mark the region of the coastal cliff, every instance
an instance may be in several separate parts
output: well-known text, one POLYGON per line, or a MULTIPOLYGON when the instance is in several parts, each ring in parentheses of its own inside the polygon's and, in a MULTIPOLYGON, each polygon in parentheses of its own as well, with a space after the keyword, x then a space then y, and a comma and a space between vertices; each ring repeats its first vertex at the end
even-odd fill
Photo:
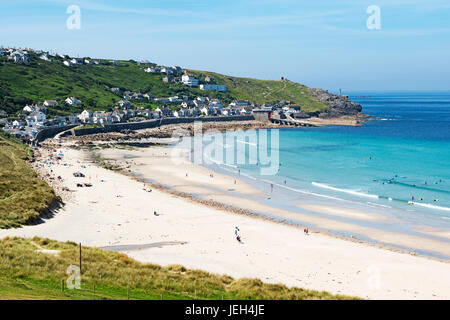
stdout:
POLYGON ((327 105, 329 109, 325 111, 318 114, 319 118, 335 118, 345 116, 361 116, 362 106, 359 104, 351 101, 348 96, 339 95, 330 93, 326 90, 318 88, 309 88, 308 93, 315 97, 318 101, 327 105))

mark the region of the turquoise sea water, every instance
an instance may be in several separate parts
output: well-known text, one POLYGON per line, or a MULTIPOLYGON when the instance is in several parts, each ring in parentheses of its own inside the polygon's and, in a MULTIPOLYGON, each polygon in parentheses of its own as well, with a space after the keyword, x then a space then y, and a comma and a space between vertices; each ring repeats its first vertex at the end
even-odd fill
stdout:
MULTIPOLYGON (((393 93, 366 92, 350 95, 352 100, 360 103, 363 107, 363 112, 378 119, 365 122, 362 127, 331 126, 316 128, 288 128, 279 130, 279 172, 275 175, 264 176, 260 174, 260 166, 240 163, 234 167, 221 165, 220 168, 235 173, 240 170, 242 176, 267 185, 273 184, 275 191, 287 191, 301 195, 309 194, 345 200, 352 203, 359 203, 380 208, 391 209, 407 213, 401 217, 404 221, 424 223, 431 226, 450 227, 450 92, 420 93, 393 93)), ((246 152, 247 163, 250 152, 251 141, 246 152)), ((290 196, 290 200, 295 201, 295 196, 290 196)))

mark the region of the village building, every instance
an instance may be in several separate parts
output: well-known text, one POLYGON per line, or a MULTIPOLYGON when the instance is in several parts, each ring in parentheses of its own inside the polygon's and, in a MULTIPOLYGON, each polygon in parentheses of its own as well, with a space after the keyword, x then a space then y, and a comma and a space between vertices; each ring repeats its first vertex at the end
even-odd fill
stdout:
POLYGON ((48 100, 44 101, 43 105, 47 107, 54 107, 59 105, 57 101, 55 100, 48 100))
POLYGON ((184 74, 182 77, 182 83, 185 85, 192 87, 197 87, 199 85, 199 81, 192 75, 188 74, 184 74))
POLYGON ((70 105, 77 105, 81 104, 81 101, 74 97, 67 97, 69 98, 65 99, 65 102, 70 105))
POLYGON ((163 77, 162 81, 166 83, 173 83, 174 79, 173 77, 168 75, 168 76, 163 77))
POLYGON ((40 112, 33 112, 27 117, 26 118, 27 125, 30 127, 37 126, 35 125, 39 124, 43 125, 46 121, 46 116, 44 113, 40 112))
POLYGON ((23 109, 23 111, 31 113, 35 111, 36 110, 35 106, 31 105, 33 106, 26 105, 23 109))
POLYGON ((206 84, 205 84, 202 84, 199 86, 200 90, 209 91, 216 91, 225 92, 227 89, 225 85, 206 84))
POLYGON ((127 108, 131 107, 131 103, 129 101, 125 100, 120 100, 120 101, 116 103, 116 105, 123 108, 127 108))
POLYGON ((79 120, 83 123, 92 123, 93 111, 91 110, 85 110, 80 114, 78 116, 79 120))

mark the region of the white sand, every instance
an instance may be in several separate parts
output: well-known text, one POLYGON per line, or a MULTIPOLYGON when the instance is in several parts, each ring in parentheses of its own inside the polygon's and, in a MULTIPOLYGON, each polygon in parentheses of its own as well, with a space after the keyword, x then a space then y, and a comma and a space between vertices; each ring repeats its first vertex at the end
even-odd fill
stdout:
MULTIPOLYGON (((64 150, 67 165, 52 166, 55 176, 62 176, 69 188, 77 190, 64 208, 44 223, 13 230, 0 230, 0 237, 11 236, 39 236, 64 241, 69 240, 91 246, 126 245, 145 244, 163 242, 186 242, 182 245, 171 245, 126 252, 140 261, 165 265, 172 264, 181 264, 187 267, 239 277, 259 278, 266 282, 277 283, 374 299, 450 299, 450 264, 396 252, 315 233, 305 236, 301 229, 250 217, 233 214, 185 200, 157 190, 150 193, 143 190, 143 184, 117 173, 88 164, 86 169, 80 169, 81 163, 85 164, 82 151, 64 150), (237 225, 240 229, 244 244, 239 244, 234 237, 234 229, 237 225), (93 188, 75 188, 76 181, 92 182, 93 188), (86 174, 86 179, 74 178, 72 173, 79 170, 86 174), (155 209, 160 216, 152 215, 155 209)), ((215 175, 214 180, 221 178, 215 175)))

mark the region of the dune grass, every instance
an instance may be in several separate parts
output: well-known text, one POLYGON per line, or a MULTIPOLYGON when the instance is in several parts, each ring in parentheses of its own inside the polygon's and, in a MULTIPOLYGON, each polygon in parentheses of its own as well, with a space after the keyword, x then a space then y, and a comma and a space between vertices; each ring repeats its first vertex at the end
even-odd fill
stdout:
POLYGON ((66 271, 69 265, 79 265, 79 245, 69 242, 63 243, 47 239, 38 238, 28 239, 13 237, 0 240, 0 299, 121 299, 170 300, 193 299, 207 300, 234 299, 274 299, 278 300, 293 299, 297 300, 312 299, 355 299, 350 297, 296 288, 290 288, 276 284, 265 284, 255 279, 242 279, 236 280, 228 276, 213 274, 197 270, 190 270, 178 265, 163 267, 157 265, 140 263, 121 253, 82 246, 82 263, 81 290, 69 290, 66 286, 67 275, 66 271), (57 251, 57 255, 42 252, 43 249, 57 251), (65 287, 62 291, 62 282, 65 287))
POLYGON ((55 198, 54 192, 46 183, 39 179, 36 173, 31 169, 26 161, 31 155, 30 149, 25 145, 1 132, 0 137, 0 228, 12 228, 17 227, 35 220, 44 212, 55 198))

